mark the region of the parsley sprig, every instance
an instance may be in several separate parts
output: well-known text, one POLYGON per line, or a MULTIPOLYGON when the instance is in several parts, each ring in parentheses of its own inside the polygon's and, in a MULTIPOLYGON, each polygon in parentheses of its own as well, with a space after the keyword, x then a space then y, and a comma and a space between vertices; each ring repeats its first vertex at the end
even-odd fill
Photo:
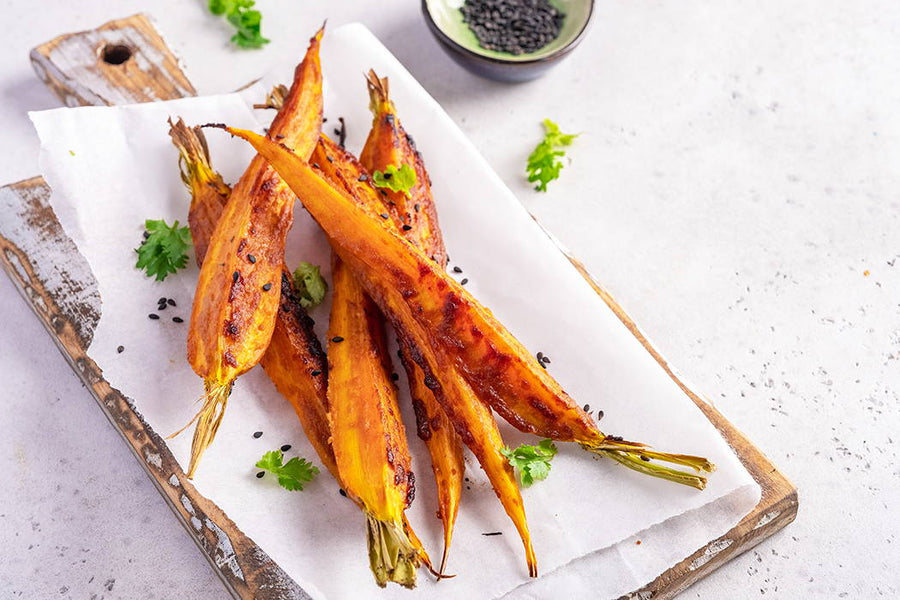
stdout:
POLYGON ((292 491, 303 490, 303 485, 313 480, 320 471, 317 467, 302 458, 294 457, 283 464, 283 454, 281 450, 267 451, 255 465, 258 468, 268 471, 276 476, 279 484, 286 489, 292 491))
POLYGON ((411 197, 410 191, 416 184, 417 180, 415 171, 409 164, 402 164, 399 168, 394 165, 388 165, 384 172, 376 170, 373 174, 372 181, 375 186, 388 188, 395 192, 402 191, 407 197, 411 197))
POLYGON ((535 481, 545 479, 549 474, 551 466, 550 462, 557 453, 557 448, 551 439, 544 439, 535 446, 523 444, 513 450, 506 448, 501 449, 502 454, 519 473, 523 486, 530 487, 535 481))
POLYGON ((271 41, 261 36, 261 22, 262 16, 260 12, 251 8, 255 5, 255 0, 209 0, 209 10, 216 15, 225 15, 227 19, 236 29, 236 33, 232 36, 231 41, 240 47, 258 49, 271 41))
POLYGON ((549 182, 558 178, 564 164, 557 159, 565 155, 565 151, 559 149, 570 145, 579 134, 563 134, 556 123, 548 119, 544 119, 545 137, 536 147, 529 157, 526 168, 529 182, 538 182, 534 189, 538 191, 546 191, 549 182))
POLYGON ((136 268, 145 270, 148 277, 155 277, 157 281, 162 281, 170 274, 186 266, 188 259, 186 251, 191 246, 191 239, 189 227, 180 227, 177 219, 172 226, 167 225, 164 220, 145 220, 145 226, 146 232, 144 241, 136 250, 138 257, 136 268))
POLYGON ((293 280, 295 293, 299 296, 300 304, 305 308, 316 306, 322 302, 326 294, 328 287, 327 283, 320 272, 320 267, 307 262, 301 262, 299 266, 293 271, 293 280))

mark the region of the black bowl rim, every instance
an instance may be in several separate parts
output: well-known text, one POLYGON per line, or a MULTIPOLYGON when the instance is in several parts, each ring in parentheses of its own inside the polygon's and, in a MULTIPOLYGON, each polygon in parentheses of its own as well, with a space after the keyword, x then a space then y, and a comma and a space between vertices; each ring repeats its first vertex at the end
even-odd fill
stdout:
POLYGON ((433 18, 428 7, 428 0, 422 0, 421 5, 429 27, 441 41, 455 50, 459 50, 468 57, 483 61, 488 63, 505 66, 522 67, 544 63, 551 62, 564 56, 573 50, 583 39, 593 18, 595 5, 595 0, 589 0, 590 4, 588 16, 579 32, 569 43, 548 55, 528 60, 511 60, 488 56, 476 52, 460 44, 443 31, 433 18))

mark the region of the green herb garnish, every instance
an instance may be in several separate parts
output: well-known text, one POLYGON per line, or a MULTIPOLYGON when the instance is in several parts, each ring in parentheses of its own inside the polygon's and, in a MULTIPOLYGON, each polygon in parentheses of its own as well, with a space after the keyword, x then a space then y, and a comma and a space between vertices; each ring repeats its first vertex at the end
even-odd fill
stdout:
POLYGON ((280 485, 286 489, 292 491, 303 490, 303 485, 313 480, 319 472, 318 468, 304 459, 296 457, 291 458, 288 462, 283 464, 283 454, 281 450, 267 451, 255 465, 258 468, 268 471, 276 476, 280 485))
POLYGON ((322 302, 326 294, 328 287, 327 283, 320 272, 320 267, 307 262, 301 262, 299 266, 293 271, 293 280, 295 292, 299 297, 301 305, 305 308, 316 306, 322 302))
POLYGON ((251 9, 255 4, 255 0, 209 0, 208 7, 213 14, 226 16, 227 20, 236 28, 236 33, 232 36, 231 41, 240 47, 258 49, 271 41, 261 36, 261 12, 251 9))
POLYGON ((407 197, 411 197, 410 191, 416 184, 417 180, 415 171, 409 164, 402 164, 399 169, 393 165, 388 165, 384 172, 379 171, 375 171, 372 178, 374 185, 378 187, 386 187, 395 192, 402 191, 407 197))
POLYGON ((560 170, 565 166, 557 159, 565 155, 565 151, 559 149, 571 145, 573 141, 580 134, 564 134, 560 132, 558 125, 546 118, 543 122, 545 130, 545 137, 528 157, 527 170, 529 182, 539 182, 534 189, 538 191, 546 191, 549 182, 558 178, 560 170))
POLYGON ((506 448, 499 450, 512 466, 518 470, 523 486, 527 487, 531 485, 537 480, 543 480, 548 476, 551 467, 550 462, 557 453, 557 448, 551 439, 544 439, 535 446, 523 444, 513 450, 506 448))
POLYGON ((177 219, 172 226, 168 226, 164 220, 145 220, 145 226, 146 232, 144 240, 140 247, 135 250, 138 254, 136 268, 145 270, 148 277, 155 277, 158 282, 164 280, 168 274, 173 273, 186 266, 188 259, 186 252, 191 244, 190 232, 188 227, 180 227, 177 219))

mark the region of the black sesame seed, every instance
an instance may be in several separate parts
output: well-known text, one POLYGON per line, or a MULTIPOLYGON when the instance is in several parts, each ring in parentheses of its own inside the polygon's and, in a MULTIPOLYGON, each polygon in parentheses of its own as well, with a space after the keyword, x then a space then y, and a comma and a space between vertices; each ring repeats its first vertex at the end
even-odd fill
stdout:
POLYGON ((547 356, 543 356, 541 360, 544 364, 550 364, 551 362, 550 358, 547 356))
POLYGON ((273 284, 271 283, 267 283, 263 285, 262 288, 263 291, 267 291, 271 290, 273 284))
POLYGON ((333 163, 334 161, 333 157, 326 155, 326 158, 329 163, 333 163))
POLYGON ((312 163, 312 167, 316 169, 320 169, 321 168, 319 164, 314 162, 312 163))
POLYGON ((412 229, 411 225, 405 224, 402 226, 402 230, 404 231, 408 231, 412 229))
POLYGON ((341 496, 346 497, 347 497, 347 493, 346 492, 343 488, 339 488, 339 492, 341 496))
POLYGON ((339 343, 345 340, 344 339, 344 338, 340 336, 336 336, 332 338, 331 337, 331 341, 335 343, 339 343))
POLYGON ((502 532, 498 531, 496 532, 485 532, 481 534, 484 536, 495 536, 502 535, 502 532))
POLYGON ((275 137, 275 139, 280 139, 278 140, 285 139, 285 136, 281 134, 276 134, 275 137))
POLYGON ((385 213, 381 213, 379 216, 384 219, 388 219, 389 217, 389 215, 385 213))
POLYGON ((289 444, 285 444, 280 447, 280 449, 282 452, 286 452, 290 450, 292 446, 289 444))
POLYGON ((384 172, 382 176, 383 178, 383 179, 387 180, 392 178, 392 173, 388 172, 384 172))
POLYGON ((254 433, 253 434, 253 438, 258 439, 263 435, 263 433, 262 431, 258 431, 254 433))
POLYGON ((585 404, 583 408, 583 409, 585 412, 589 412, 590 410, 590 406, 589 404, 585 404))
POLYGON ((323 371, 316 369, 318 370, 314 370, 311 372, 311 376, 316 377, 314 376, 319 376, 322 372, 323 371))
POLYGON ((414 206, 414 210, 417 212, 419 212, 420 208, 420 204, 416 203, 414 206))
POLYGON ((172 318, 172 321, 176 323, 182 323, 184 322, 182 318, 177 316, 172 318))
POLYGON ((597 419, 598 421, 602 419, 603 418, 605 413, 604 412, 603 410, 598 410, 597 413, 597 419))
POLYGON ((177 305, 174 299, 169 298, 168 300, 167 298, 167 303, 169 306, 176 307, 177 305))
POLYGON ((159 315, 155 314, 156 313, 151 313, 147 316, 152 320, 157 320, 160 318, 159 315))
POLYGON ((117 347, 117 353, 120 353, 124 352, 124 346, 121 345, 117 347))
POLYGON ((167 302, 167 298, 166 297, 162 297, 156 302, 159 304, 164 304, 167 302))
POLYGON ((463 286, 467 284, 469 280, 467 279, 469 278, 464 278, 460 281, 460 285, 464 285, 463 286))
POLYGON ((148 231, 144 231, 143 234, 143 239, 145 240, 149 238, 150 237, 150 233, 148 231))
POLYGON ((167 306, 167 304, 166 303, 162 303, 158 305, 157 310, 160 311, 165 310, 167 306))
POLYGON ((265 473, 264 471, 261 471, 256 474, 257 479, 258 478, 260 478, 264 477, 265 473))
POLYGON ((641 460, 645 461, 646 462, 650 462, 651 460, 649 457, 645 456, 641 455, 643 456, 640 456, 641 460))
POLYGON ((368 180, 368 175, 364 173, 362 174, 360 174, 358 178, 358 181, 363 182, 368 180))
POLYGON ((239 278, 239 273, 238 271, 234 271, 232 276, 233 282, 237 282, 239 278))
POLYGON ((256 258, 254 255, 250 254, 249 253, 247 257, 248 261, 252 264, 255 264, 257 259, 256 258))
POLYGON ((458 274, 463 272, 463 271, 460 267, 456 266, 454 266, 452 270, 453 270, 453 272, 458 274))
POLYGON ((399 374, 395 372, 391 374, 390 377, 392 381, 397 381, 399 378, 399 374))
POLYGON ((540 363, 543 359, 543 352, 538 351, 536 355, 536 358, 540 363))

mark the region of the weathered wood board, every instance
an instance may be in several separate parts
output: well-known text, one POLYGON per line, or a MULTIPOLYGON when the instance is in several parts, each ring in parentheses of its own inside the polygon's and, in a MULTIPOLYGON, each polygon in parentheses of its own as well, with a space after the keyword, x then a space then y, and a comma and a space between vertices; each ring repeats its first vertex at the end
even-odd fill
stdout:
MULTIPOLYGON (((62 229, 49 203, 50 189, 39 176, 0 188, 0 263, 112 423, 126 441, 177 516, 234 597, 273 600, 303 599, 310 597, 213 503, 198 493, 187 478, 159 435, 151 429, 127 398, 104 380, 101 369, 86 353, 100 315, 100 298, 91 269, 62 229)), ((32 50, 31 59, 37 72, 67 106, 119 104, 179 98, 196 94, 179 64, 147 17, 138 15, 105 24, 96 30, 62 36, 32 50)), ((725 535, 703 546, 643 588, 626 595, 624 599, 659 600, 671 598, 702 577, 792 522, 798 510, 797 490, 751 442, 708 403, 689 389, 677 376, 624 311, 574 257, 568 258, 659 364, 719 430, 762 489, 762 499, 751 513, 725 535)))

